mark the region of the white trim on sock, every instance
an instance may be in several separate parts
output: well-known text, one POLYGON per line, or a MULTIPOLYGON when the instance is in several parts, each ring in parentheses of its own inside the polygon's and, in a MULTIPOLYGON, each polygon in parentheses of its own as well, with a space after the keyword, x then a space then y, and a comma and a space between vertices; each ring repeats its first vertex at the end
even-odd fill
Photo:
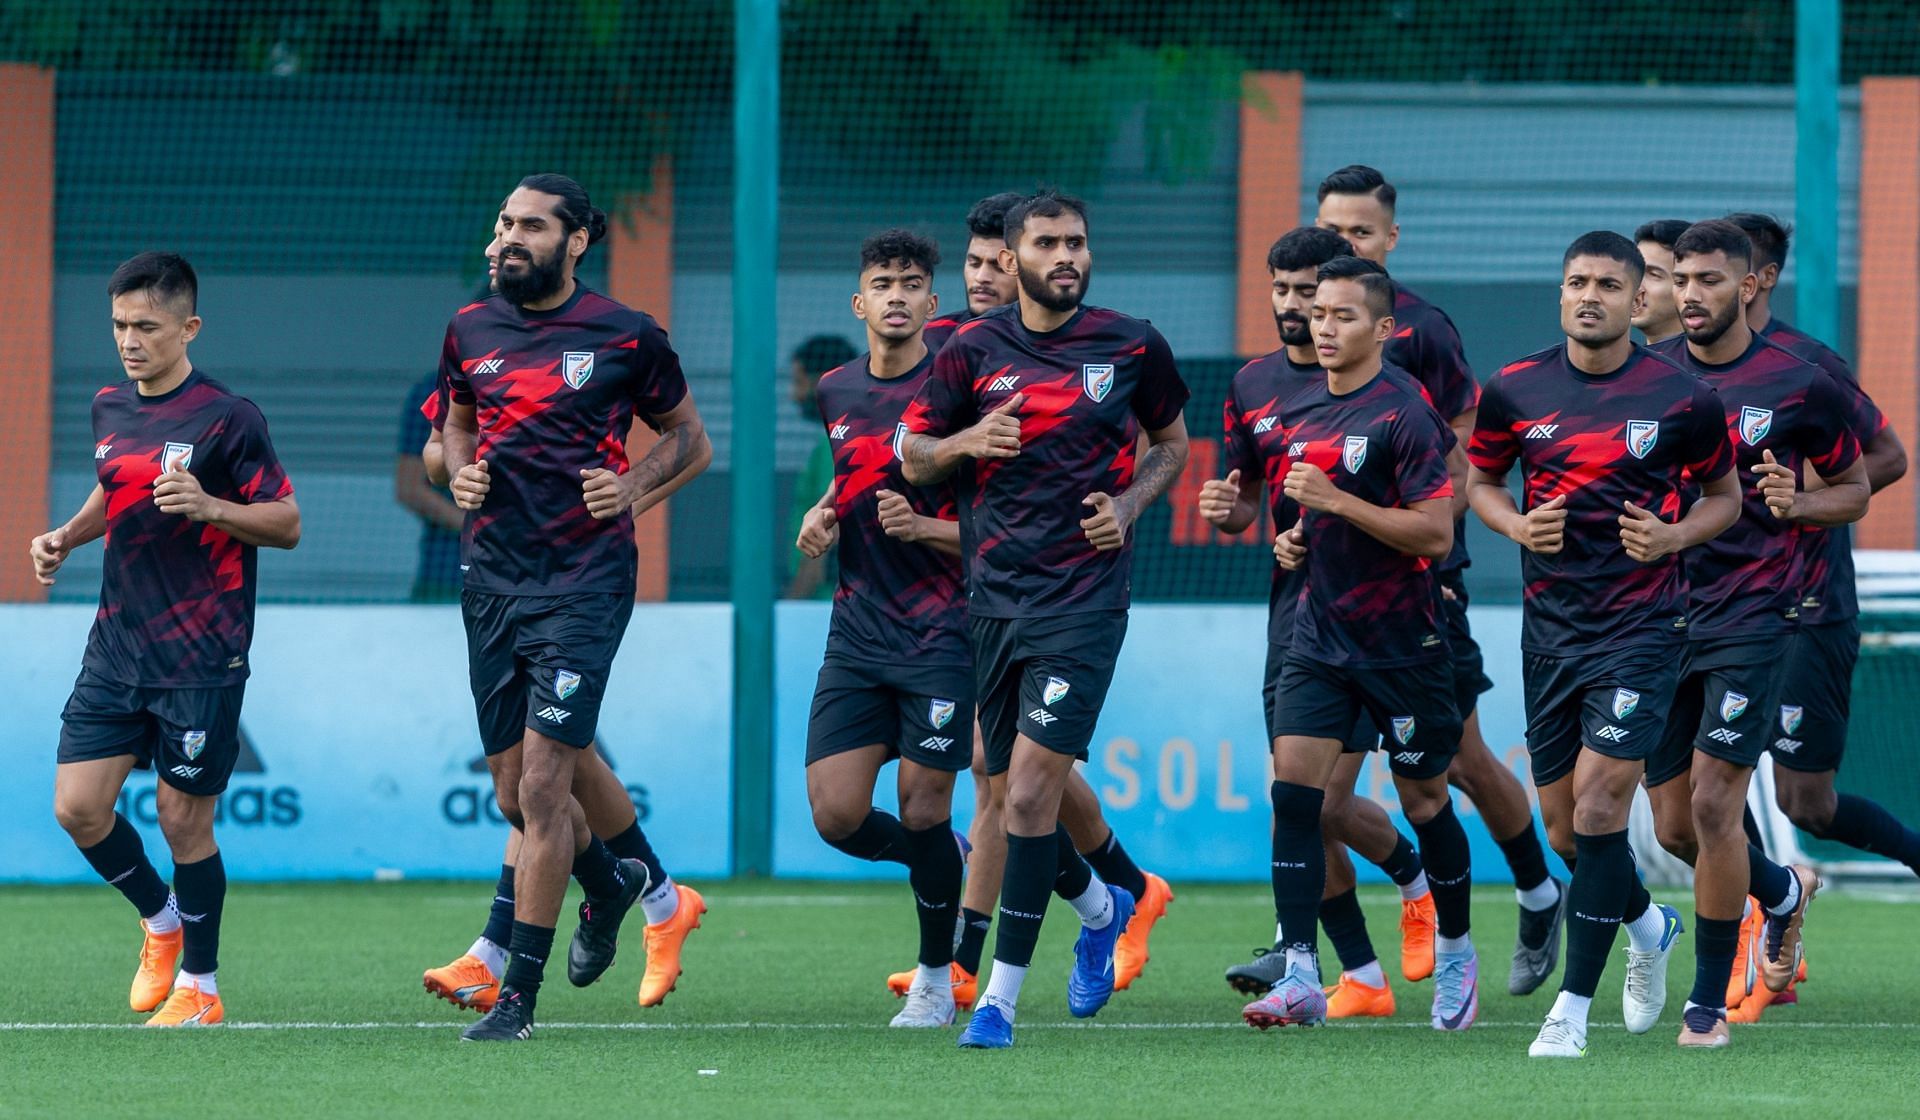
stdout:
POLYGON ((1413 880, 1407 884, 1398 888, 1403 901, 1413 901, 1429 893, 1430 889, 1426 874, 1423 870, 1418 872, 1413 880))
POLYGON ((180 931, 181 925, 176 897, 170 891, 165 904, 155 915, 141 918, 145 931, 159 936, 180 931))
POLYGON ((1094 930, 1106 929, 1116 915, 1112 893, 1096 874, 1091 880, 1088 889, 1069 903, 1081 918, 1084 927, 1094 930))
POLYGON ((1436 955, 1446 955, 1450 956, 1468 954, 1473 953, 1473 945, 1469 934, 1454 938, 1445 937, 1435 933, 1434 946, 1436 955))
POLYGON ((660 883, 653 884, 640 901, 647 925, 655 925, 670 920, 677 914, 680 903, 680 896, 676 885, 670 876, 664 876, 660 883))
POLYGON ((1018 998, 1028 967, 1016 966, 994 959, 991 966, 982 1002, 991 1003, 1000 1008, 1009 1024, 1013 1023, 1018 998))
POLYGON ((910 987, 925 987, 937 990, 951 990, 951 969, 947 966, 931 967, 920 963, 915 970, 915 976, 910 987))
POLYGON ((218 991, 215 973, 211 972, 204 974, 193 974, 182 971, 178 975, 176 986, 194 988, 209 996, 218 996, 218 991))
POLYGON ((1657 950, 1665 929, 1664 913, 1658 904, 1650 904, 1640 917, 1630 922, 1623 921, 1622 925, 1628 936, 1632 948, 1639 952, 1649 952, 1657 950))
POLYGON ((1357 968, 1345 970, 1344 975, 1368 987, 1377 989, 1387 986, 1387 981, 1379 961, 1377 959, 1357 968))
POLYGON ((1577 1023, 1584 1028, 1588 1023, 1590 1007, 1592 997, 1584 997, 1562 990, 1558 995, 1554 1004, 1549 1013, 1549 1018, 1567 1019, 1577 1023))
POLYGON ((502 977, 506 968, 507 950, 483 936, 475 941, 468 951, 468 955, 477 958, 496 979, 502 977))
POLYGON ((1801 895, 1801 887, 1799 876, 1789 871, 1789 890, 1784 900, 1777 907, 1767 907, 1767 913, 1776 916, 1782 916, 1788 914, 1798 905, 1801 895))
POLYGON ((1561 896, 1559 885, 1550 876, 1532 888, 1524 890, 1517 888, 1515 892, 1518 903, 1522 908, 1536 913, 1548 910, 1557 905, 1561 896))

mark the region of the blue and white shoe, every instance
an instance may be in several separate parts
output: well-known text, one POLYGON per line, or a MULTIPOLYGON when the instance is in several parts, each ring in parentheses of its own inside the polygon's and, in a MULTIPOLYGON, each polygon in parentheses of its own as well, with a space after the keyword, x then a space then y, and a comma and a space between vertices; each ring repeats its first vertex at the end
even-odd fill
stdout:
POLYGON ((1096 931, 1083 926, 1075 945, 1076 960, 1067 985, 1069 1011, 1074 1017, 1085 1018, 1095 1015, 1110 999, 1115 983, 1114 958, 1117 944, 1135 910, 1135 900, 1129 891, 1108 884, 1113 913, 1107 925, 1096 931))
POLYGON ((1626 1028, 1631 1034, 1646 1034, 1657 1022, 1665 1005, 1668 961, 1684 929, 1680 914, 1675 908, 1664 904, 1655 904, 1663 923, 1662 935, 1656 949, 1642 952, 1627 946, 1628 960, 1623 998, 1623 1017, 1626 1028))
POLYGON ((1477 955, 1473 950, 1458 954, 1436 953, 1435 987, 1431 1011, 1431 1023, 1434 1029, 1444 1031, 1462 1031, 1471 1026, 1477 1017, 1478 1007, 1477 974, 1477 955))
POLYGON ((1013 1026, 997 1006, 983 1001, 973 1013, 958 1039, 958 1047, 972 1049, 1007 1049, 1013 1046, 1013 1026))
POLYGON ((1325 1025, 1327 1017, 1327 999, 1314 970, 1300 964, 1293 964, 1262 998, 1246 1005, 1242 1011, 1243 1020, 1249 1025, 1264 1031, 1272 1027, 1295 1025, 1306 1027, 1325 1025))

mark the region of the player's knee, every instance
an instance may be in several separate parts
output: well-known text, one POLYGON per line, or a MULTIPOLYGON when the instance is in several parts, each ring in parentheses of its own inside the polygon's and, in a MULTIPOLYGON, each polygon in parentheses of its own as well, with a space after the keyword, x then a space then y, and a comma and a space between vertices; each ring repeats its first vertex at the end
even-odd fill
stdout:
POLYGON ((872 808, 870 804, 855 804, 830 801, 817 801, 811 807, 813 823, 817 833, 822 839, 831 842, 845 839, 856 831, 872 808))
POLYGON ((54 811, 57 822, 80 847, 90 847, 102 841, 113 827, 115 808, 113 801, 102 802, 73 795, 64 791, 58 791, 55 796, 54 811))
MULTIPOLYGON (((1597 793, 1591 793, 1574 808, 1572 832, 1593 836, 1619 832, 1627 826, 1630 802, 1597 793)), ((1567 838, 1571 846, 1571 835, 1567 838)))
POLYGON ((1814 835, 1823 835, 1831 825, 1833 815, 1837 807, 1837 797, 1831 789, 1815 790, 1782 783, 1777 788, 1777 802, 1780 809, 1797 828, 1814 835))
POLYGON ((1002 815, 1009 831, 1022 835, 1035 835, 1052 831, 1059 817, 1059 802, 1057 797, 1049 797, 1046 790, 1035 784, 1028 787, 1007 789, 1002 815))
POLYGON ((1417 825, 1424 824, 1439 815, 1450 799, 1445 787, 1433 788, 1406 783, 1399 788, 1402 811, 1410 823, 1417 825))
POLYGON ((1548 843, 1552 850, 1564 860, 1570 861, 1576 858, 1576 851, 1574 837, 1575 829, 1573 821, 1564 815, 1546 818, 1544 822, 1548 843))
POLYGON ((156 813, 161 831, 176 861, 192 862, 211 854, 213 847, 213 799, 182 796, 157 799, 156 813))
POLYGON ((1675 814, 1669 814, 1655 817, 1655 837, 1661 848, 1677 858, 1691 865, 1697 859, 1698 843, 1691 819, 1675 814))

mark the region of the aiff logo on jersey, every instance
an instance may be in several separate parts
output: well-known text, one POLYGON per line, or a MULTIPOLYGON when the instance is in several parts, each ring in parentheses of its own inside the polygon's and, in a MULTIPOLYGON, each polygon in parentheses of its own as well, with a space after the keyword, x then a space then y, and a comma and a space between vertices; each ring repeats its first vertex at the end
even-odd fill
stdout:
POLYGON ((591 378, 594 370, 594 354, 590 352, 564 352, 563 357, 563 376, 567 384, 572 388, 578 390, 591 378))
POLYGON ((167 442, 164 447, 161 461, 163 471, 186 470, 191 467, 194 450, 193 443, 167 442))
POLYGON ((929 705, 929 721, 932 727, 937 730, 945 727, 950 721, 956 710, 956 704, 953 700, 939 699, 931 699, 929 705))
POLYGON ((1110 393, 1115 377, 1115 367, 1111 364, 1084 364, 1083 369, 1083 385, 1086 395, 1098 404, 1110 393))
POLYGON ((1656 445, 1659 434, 1659 426, 1657 421, 1630 421, 1627 426, 1626 442, 1629 453, 1638 459, 1644 459, 1656 445))
POLYGON ((1740 413, 1739 432, 1741 439, 1750 446, 1754 446, 1769 433, 1774 410, 1748 406, 1743 406, 1740 413))
POLYGON ((1369 437, 1363 436, 1347 436, 1344 441, 1343 454, 1343 464, 1349 473, 1357 472, 1365 462, 1368 453, 1369 437))

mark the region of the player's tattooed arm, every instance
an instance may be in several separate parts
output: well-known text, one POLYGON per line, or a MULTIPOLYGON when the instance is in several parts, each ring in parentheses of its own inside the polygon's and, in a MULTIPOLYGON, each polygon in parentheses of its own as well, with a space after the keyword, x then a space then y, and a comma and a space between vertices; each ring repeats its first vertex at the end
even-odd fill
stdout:
POLYGON ((653 446, 625 475, 615 476, 606 471, 583 472, 583 492, 590 512, 597 518, 613 518, 630 507, 636 517, 656 506, 705 470, 712 458, 711 444, 699 413, 689 393, 673 410, 652 418, 661 433, 653 446))
POLYGON ((1017 457, 1020 453, 1021 427, 1018 411, 1024 400, 1024 393, 1017 392, 968 428, 945 438, 910 432, 902 440, 902 472, 908 481, 918 486, 928 486, 946 479, 963 462, 970 459, 1000 459, 1017 457))
POLYGON ((1737 471, 1729 470, 1719 477, 1702 483, 1702 494, 1678 523, 1669 524, 1655 514, 1630 502, 1624 504, 1625 513, 1618 518, 1623 549, 1634 561, 1647 563, 1709 541, 1733 525, 1740 513, 1741 501, 1737 471))
POLYGON ((33 564, 36 581, 43 586, 51 586, 56 582, 54 576, 72 550, 103 536, 106 532, 105 499, 103 488, 97 484, 79 510, 62 526, 34 538, 30 543, 30 558, 33 564))
POLYGON ((1133 482, 1118 497, 1095 492, 1082 500, 1094 512, 1080 523, 1084 531, 1097 550, 1108 551, 1121 547, 1131 526, 1142 511, 1163 495, 1183 469, 1188 458, 1189 442, 1184 417, 1177 416, 1170 425, 1146 433, 1150 444, 1140 459, 1133 482))
POLYGON ((1832 527, 1849 524, 1864 516, 1870 495, 1866 459, 1858 458, 1845 470, 1828 479, 1822 489, 1800 490, 1794 471, 1776 461, 1771 451, 1763 451, 1763 462, 1752 469, 1757 478, 1755 485, 1774 517, 1822 527, 1832 527))

